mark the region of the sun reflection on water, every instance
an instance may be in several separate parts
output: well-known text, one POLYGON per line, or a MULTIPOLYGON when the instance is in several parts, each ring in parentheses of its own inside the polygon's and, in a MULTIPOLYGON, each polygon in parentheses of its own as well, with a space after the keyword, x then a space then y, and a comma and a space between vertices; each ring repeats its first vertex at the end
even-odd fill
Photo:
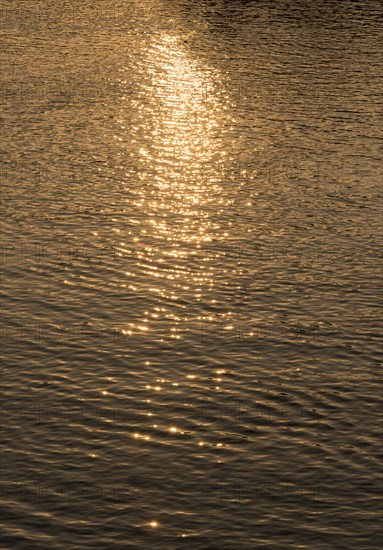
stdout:
MULTIPOLYGON (((230 202, 222 191, 222 169, 227 153, 223 145, 225 134, 230 123, 224 98, 217 92, 222 86, 222 77, 217 70, 194 59, 181 39, 164 33, 154 38, 137 69, 140 76, 136 95, 122 105, 119 122, 122 151, 127 127, 129 120, 129 152, 134 147, 133 169, 123 184, 129 209, 137 214, 129 222, 130 242, 120 242, 119 253, 132 257, 132 246, 139 271, 145 278, 145 291, 157 304, 141 315, 140 321, 125 327, 126 334, 157 330, 164 318, 171 322, 167 326, 167 336, 176 340, 180 338, 179 325, 188 318, 186 314, 186 302, 191 298, 196 302, 213 289, 214 281, 211 269, 201 259, 200 252, 202 244, 220 237, 220 215, 230 202)), ((140 281, 135 270, 131 268, 128 287, 133 292, 140 292, 140 281)), ((126 74, 126 82, 132 76, 126 74)))

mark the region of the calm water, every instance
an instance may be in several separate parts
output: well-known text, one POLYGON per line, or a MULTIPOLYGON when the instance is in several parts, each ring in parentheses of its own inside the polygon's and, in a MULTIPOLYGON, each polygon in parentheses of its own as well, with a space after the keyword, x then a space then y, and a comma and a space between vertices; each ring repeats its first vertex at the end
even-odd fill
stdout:
POLYGON ((7 1, 3 4, 2 145, 2 272, 3 290, 2 339, 3 453, 1 487, 3 514, 3 549, 179 549, 374 549, 379 547, 380 479, 378 460, 380 436, 379 240, 381 219, 381 4, 377 1, 270 2, 151 0, 113 3, 84 0, 78 3, 7 1))

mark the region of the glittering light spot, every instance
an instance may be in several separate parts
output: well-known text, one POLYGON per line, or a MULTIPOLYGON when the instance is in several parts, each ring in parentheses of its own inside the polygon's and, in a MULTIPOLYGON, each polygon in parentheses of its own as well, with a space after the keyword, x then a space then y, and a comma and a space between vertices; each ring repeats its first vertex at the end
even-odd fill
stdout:
POLYGON ((177 428, 176 427, 172 427, 171 426, 170 431, 174 433, 175 432, 177 432, 177 428))
POLYGON ((158 523, 156 521, 152 521, 151 523, 150 521, 150 526, 154 528, 158 526, 158 523))

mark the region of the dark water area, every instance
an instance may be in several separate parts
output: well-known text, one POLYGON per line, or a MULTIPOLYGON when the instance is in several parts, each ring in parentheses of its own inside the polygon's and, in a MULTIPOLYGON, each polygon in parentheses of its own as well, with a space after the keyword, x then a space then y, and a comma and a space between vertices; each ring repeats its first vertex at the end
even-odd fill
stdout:
POLYGON ((2 544, 3 549, 177 549, 374 550, 381 543, 381 384, 382 62, 382 7, 379 1, 280 2, 179 0, 40 2, 5 0, 2 5, 1 150, 2 411, 1 468, 2 544))

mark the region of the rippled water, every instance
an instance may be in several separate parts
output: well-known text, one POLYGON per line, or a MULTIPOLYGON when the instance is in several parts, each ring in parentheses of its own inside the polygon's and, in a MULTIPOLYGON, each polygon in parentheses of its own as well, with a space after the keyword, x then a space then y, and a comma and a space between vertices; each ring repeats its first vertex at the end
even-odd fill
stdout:
POLYGON ((379 319, 381 192, 381 6, 379 2, 284 2, 153 0, 122 2, 40 2, 36 4, 6 0, 1 11, 4 42, 2 85, 2 270, 3 292, 2 335, 3 455, 1 485, 4 548, 52 549, 65 548, 177 548, 374 549, 379 547, 380 352, 379 319))

